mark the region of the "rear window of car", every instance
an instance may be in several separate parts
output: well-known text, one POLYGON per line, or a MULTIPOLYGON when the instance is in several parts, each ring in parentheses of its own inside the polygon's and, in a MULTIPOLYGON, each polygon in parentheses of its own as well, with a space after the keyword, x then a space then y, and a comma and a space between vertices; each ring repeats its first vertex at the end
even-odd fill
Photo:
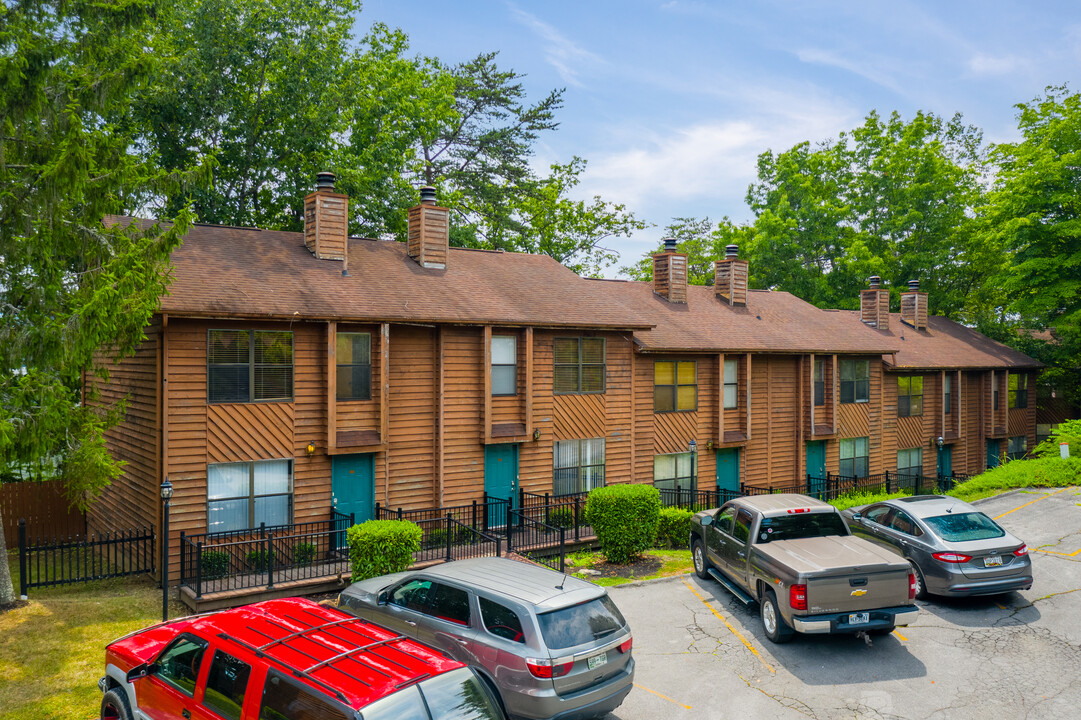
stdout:
POLYGON ((502 717, 493 700, 481 685, 474 673, 466 668, 460 668, 425 681, 419 684, 405 688, 364 708, 361 713, 363 720, 453 720, 498 720, 502 717))
POLYGON ((538 615, 542 636, 548 649, 562 649, 594 642, 614 634, 626 625, 626 621, 609 597, 605 595, 585 603, 538 615))
POLYGON ((947 541, 958 542, 990 539, 1005 536, 1005 531, 992 520, 982 513, 974 512, 966 512, 925 518, 924 521, 936 535, 947 541))
POLYGON ((848 536, 848 531, 840 515, 834 512, 819 512, 817 513, 801 513, 776 517, 763 518, 760 524, 756 542, 760 544, 775 541, 827 536, 848 536))

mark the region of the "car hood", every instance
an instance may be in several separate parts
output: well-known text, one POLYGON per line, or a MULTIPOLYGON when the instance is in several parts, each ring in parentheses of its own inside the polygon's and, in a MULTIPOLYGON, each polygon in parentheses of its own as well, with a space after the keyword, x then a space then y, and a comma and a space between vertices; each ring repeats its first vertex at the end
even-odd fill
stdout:
POLYGON ((125 671, 142 663, 151 661, 161 651, 163 647, 180 633, 189 624, 184 621, 179 622, 165 623, 141 630, 113 641, 106 648, 108 661, 125 671))

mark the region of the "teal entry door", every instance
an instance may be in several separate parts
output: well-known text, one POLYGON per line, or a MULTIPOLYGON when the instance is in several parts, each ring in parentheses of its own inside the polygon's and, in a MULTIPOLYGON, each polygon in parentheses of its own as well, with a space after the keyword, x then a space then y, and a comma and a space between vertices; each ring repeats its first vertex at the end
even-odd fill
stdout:
MULTIPOLYGON (((497 498, 503 500, 511 498, 512 507, 517 507, 518 483, 518 446, 513 444, 486 445, 485 450, 484 489, 489 498, 497 498)), ((506 525, 505 511, 501 509, 488 517, 488 527, 501 527, 506 525)))
POLYGON ((940 477, 948 477, 952 475, 952 446, 944 446, 938 448, 937 459, 937 472, 940 477))
POLYGON ((816 495, 824 490, 826 471, 826 445, 825 441, 806 442, 806 472, 810 479, 808 485, 808 494, 816 495))
POLYGON ((720 503, 724 502, 738 493, 740 485, 739 462, 739 448, 734 448, 717 450, 716 474, 717 486, 721 494, 720 503))
POLYGON ((998 467, 1000 463, 1000 441, 996 439, 987 441, 987 469, 998 467))
POLYGON ((336 455, 332 459, 332 505, 336 511, 345 515, 353 514, 356 523, 361 523, 374 518, 374 454, 369 454, 336 455))

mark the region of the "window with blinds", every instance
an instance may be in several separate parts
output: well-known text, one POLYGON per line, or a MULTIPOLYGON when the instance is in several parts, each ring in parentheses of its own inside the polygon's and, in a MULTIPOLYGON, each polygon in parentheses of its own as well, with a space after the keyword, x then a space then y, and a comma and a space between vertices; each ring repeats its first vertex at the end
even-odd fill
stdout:
POLYGON ((588 393, 604 393, 606 369, 605 358, 605 338, 555 338, 554 346, 553 386, 555 394, 588 393))
POLYGON ((843 476, 860 478, 869 476, 869 437, 856 438, 840 439, 839 444, 839 474, 843 476))
POLYGON ((336 400, 370 400, 372 368, 371 359, 371 333, 350 333, 337 333, 336 348, 336 400))
POLYGON ((557 496, 588 492, 605 484, 604 474, 605 468, 605 438, 590 439, 555 441, 553 451, 553 493, 557 496))
POLYGON ((516 336, 498 335, 493 335, 491 339, 491 391, 493 396, 516 396, 517 382, 516 348, 517 342, 516 336))
POLYGON ((667 489, 696 490, 696 479, 693 465, 694 453, 685 453, 654 455, 654 476, 653 485, 659 489, 667 489))
POLYGON ((268 460, 263 461, 214 464, 207 465, 207 532, 232 531, 259 527, 264 522, 268 527, 291 524, 292 507, 292 460, 268 460))
POLYGON ((697 409, 696 361, 655 361, 655 389, 654 408, 655 412, 693 411, 697 409))
POLYGON ((844 404, 869 402, 869 360, 842 359, 839 364, 840 385, 840 402, 844 404))
POLYGON ((270 331, 213 329, 208 331, 207 356, 207 403, 237 403, 291 400, 293 396, 293 333, 289 331, 270 331))
POLYGON ((735 409, 738 405, 738 372, 739 362, 737 358, 725 358, 724 365, 724 371, 723 404, 724 409, 735 409))
POLYGON ((825 406, 825 361, 821 358, 816 358, 814 362, 813 397, 814 406, 825 406))
POLYGON ((923 458, 923 452, 921 448, 913 448, 898 450, 897 470, 898 474, 918 476, 922 476, 923 472, 922 464, 923 458))

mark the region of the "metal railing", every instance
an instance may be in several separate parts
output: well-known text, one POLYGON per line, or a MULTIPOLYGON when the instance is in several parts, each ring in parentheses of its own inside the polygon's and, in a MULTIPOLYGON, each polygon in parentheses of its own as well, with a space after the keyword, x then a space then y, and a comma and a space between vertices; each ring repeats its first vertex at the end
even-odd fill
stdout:
POLYGON ((561 572, 565 570, 566 545, 566 528, 549 525, 530 517, 530 511, 509 510, 508 514, 507 539, 507 553, 516 552, 534 559, 534 555, 539 556, 549 555, 546 551, 558 548, 558 553, 551 554, 551 562, 544 563, 561 572), (558 559, 558 568, 555 564, 558 559))
POLYGON ((55 586, 155 572, 154 532, 148 528, 47 540, 28 540, 26 520, 20 519, 18 526, 19 572, 20 597, 26 598, 29 589, 55 586))
POLYGON ((439 518, 411 520, 422 529, 421 548, 413 554, 414 562, 439 561, 448 561, 473 557, 498 556, 502 554, 502 539, 492 534, 485 533, 467 524, 456 520, 450 512, 439 518))
POLYGON ((498 498, 485 494, 483 501, 473 501, 472 504, 412 510, 394 509, 375 503, 374 519, 408 520, 422 526, 433 521, 443 521, 448 514, 457 522, 475 529, 483 533, 488 533, 494 528, 505 526, 506 510, 511 503, 510 498, 498 498))

